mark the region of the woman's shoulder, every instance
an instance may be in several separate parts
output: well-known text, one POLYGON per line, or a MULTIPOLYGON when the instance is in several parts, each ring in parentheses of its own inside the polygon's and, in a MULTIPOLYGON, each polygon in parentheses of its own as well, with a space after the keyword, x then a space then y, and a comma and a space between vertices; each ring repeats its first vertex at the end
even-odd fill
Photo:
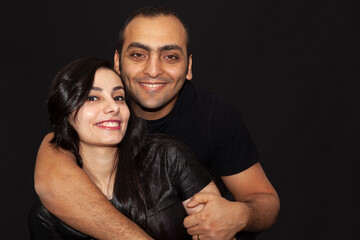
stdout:
POLYGON ((175 168, 183 166, 187 161, 191 161, 195 158, 189 147, 188 147, 182 142, 178 138, 171 136, 163 134, 155 133, 157 134, 149 134, 143 146, 140 151, 137 155, 137 162, 144 166, 142 167, 149 166, 154 164, 158 164, 166 167, 170 166, 175 168))
POLYGON ((186 145, 178 138, 174 136, 158 133, 152 133, 154 134, 149 134, 147 140, 146 145, 151 146, 149 147, 155 148, 159 151, 172 151, 176 150, 181 151, 190 151, 190 148, 186 145))

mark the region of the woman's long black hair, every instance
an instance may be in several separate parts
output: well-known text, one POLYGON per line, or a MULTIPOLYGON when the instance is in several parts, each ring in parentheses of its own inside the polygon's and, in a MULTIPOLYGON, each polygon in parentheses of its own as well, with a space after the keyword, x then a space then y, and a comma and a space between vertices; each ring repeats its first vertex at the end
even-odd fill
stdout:
MULTIPOLYGON (((93 85, 95 73, 100 68, 106 68, 114 71, 112 64, 103 59, 95 58, 82 58, 74 61, 64 67, 55 77, 47 101, 47 106, 50 119, 54 132, 54 136, 51 141, 55 146, 60 147, 73 153, 79 166, 82 167, 82 160, 79 151, 79 135, 69 122, 68 119, 71 113, 75 111, 74 119, 77 113, 86 100, 93 85)), ((118 146, 118 157, 115 164, 115 181, 112 201, 119 210, 155 238, 156 237, 148 227, 147 220, 147 210, 144 191, 140 182, 139 175, 135 168, 135 156, 144 144, 147 137, 146 127, 144 121, 136 117, 131 108, 129 101, 129 94, 127 94, 125 99, 130 111, 130 116, 125 136, 118 146)))

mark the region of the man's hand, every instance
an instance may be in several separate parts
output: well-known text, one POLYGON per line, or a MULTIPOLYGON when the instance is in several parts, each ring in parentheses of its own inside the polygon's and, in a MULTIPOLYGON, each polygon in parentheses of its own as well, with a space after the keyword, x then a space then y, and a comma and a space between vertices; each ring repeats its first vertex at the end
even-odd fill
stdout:
POLYGON ((186 206, 190 208, 198 206, 200 204, 205 204, 204 208, 199 212, 184 219, 184 226, 187 228, 188 234, 192 235, 194 240, 198 240, 198 235, 201 240, 211 239, 222 240, 229 240, 234 238, 235 234, 243 229, 249 220, 250 210, 246 204, 241 202, 232 202, 227 200, 216 194, 210 193, 198 193, 193 196, 191 200, 186 206))
POLYGON ((232 239, 238 231, 259 232, 266 230, 276 221, 280 207, 280 202, 277 193, 267 178, 259 162, 257 163, 246 170, 234 175, 223 177, 222 178, 226 186, 235 198, 236 202, 229 201, 215 194, 199 193, 194 196, 191 201, 187 203, 187 207, 191 208, 201 204, 205 204, 203 210, 191 216, 186 217, 184 221, 184 226, 188 229, 188 233, 196 240, 198 239, 198 235, 201 240, 208 239, 232 239))

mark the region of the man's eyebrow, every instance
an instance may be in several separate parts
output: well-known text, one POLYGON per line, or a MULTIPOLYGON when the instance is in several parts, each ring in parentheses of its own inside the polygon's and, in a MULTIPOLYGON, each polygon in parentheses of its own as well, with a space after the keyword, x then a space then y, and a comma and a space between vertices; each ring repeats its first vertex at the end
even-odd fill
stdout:
POLYGON ((183 52, 183 51, 181 47, 179 45, 175 44, 170 44, 172 45, 167 45, 163 46, 158 49, 161 53, 161 51, 173 50, 177 50, 181 52, 182 54, 183 52))
POLYGON ((131 48, 139 48, 143 49, 147 51, 150 51, 150 47, 138 42, 132 42, 127 48, 127 50, 131 48))
MULTIPOLYGON (((182 49, 179 45, 175 44, 168 44, 170 45, 165 45, 158 48, 159 53, 160 52, 170 50, 177 50, 184 54, 182 49)), ((151 48, 148 46, 138 42, 132 42, 127 48, 127 50, 133 47, 134 48, 139 48, 143 49, 147 51, 151 51, 151 48)))

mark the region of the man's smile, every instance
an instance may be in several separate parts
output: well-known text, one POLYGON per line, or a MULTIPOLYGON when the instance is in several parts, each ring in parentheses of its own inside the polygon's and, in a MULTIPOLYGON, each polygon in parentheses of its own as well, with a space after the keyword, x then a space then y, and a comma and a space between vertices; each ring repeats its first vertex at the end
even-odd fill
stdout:
POLYGON ((154 91, 159 90, 166 86, 167 83, 145 83, 141 82, 139 83, 141 87, 147 90, 149 90, 154 91))

